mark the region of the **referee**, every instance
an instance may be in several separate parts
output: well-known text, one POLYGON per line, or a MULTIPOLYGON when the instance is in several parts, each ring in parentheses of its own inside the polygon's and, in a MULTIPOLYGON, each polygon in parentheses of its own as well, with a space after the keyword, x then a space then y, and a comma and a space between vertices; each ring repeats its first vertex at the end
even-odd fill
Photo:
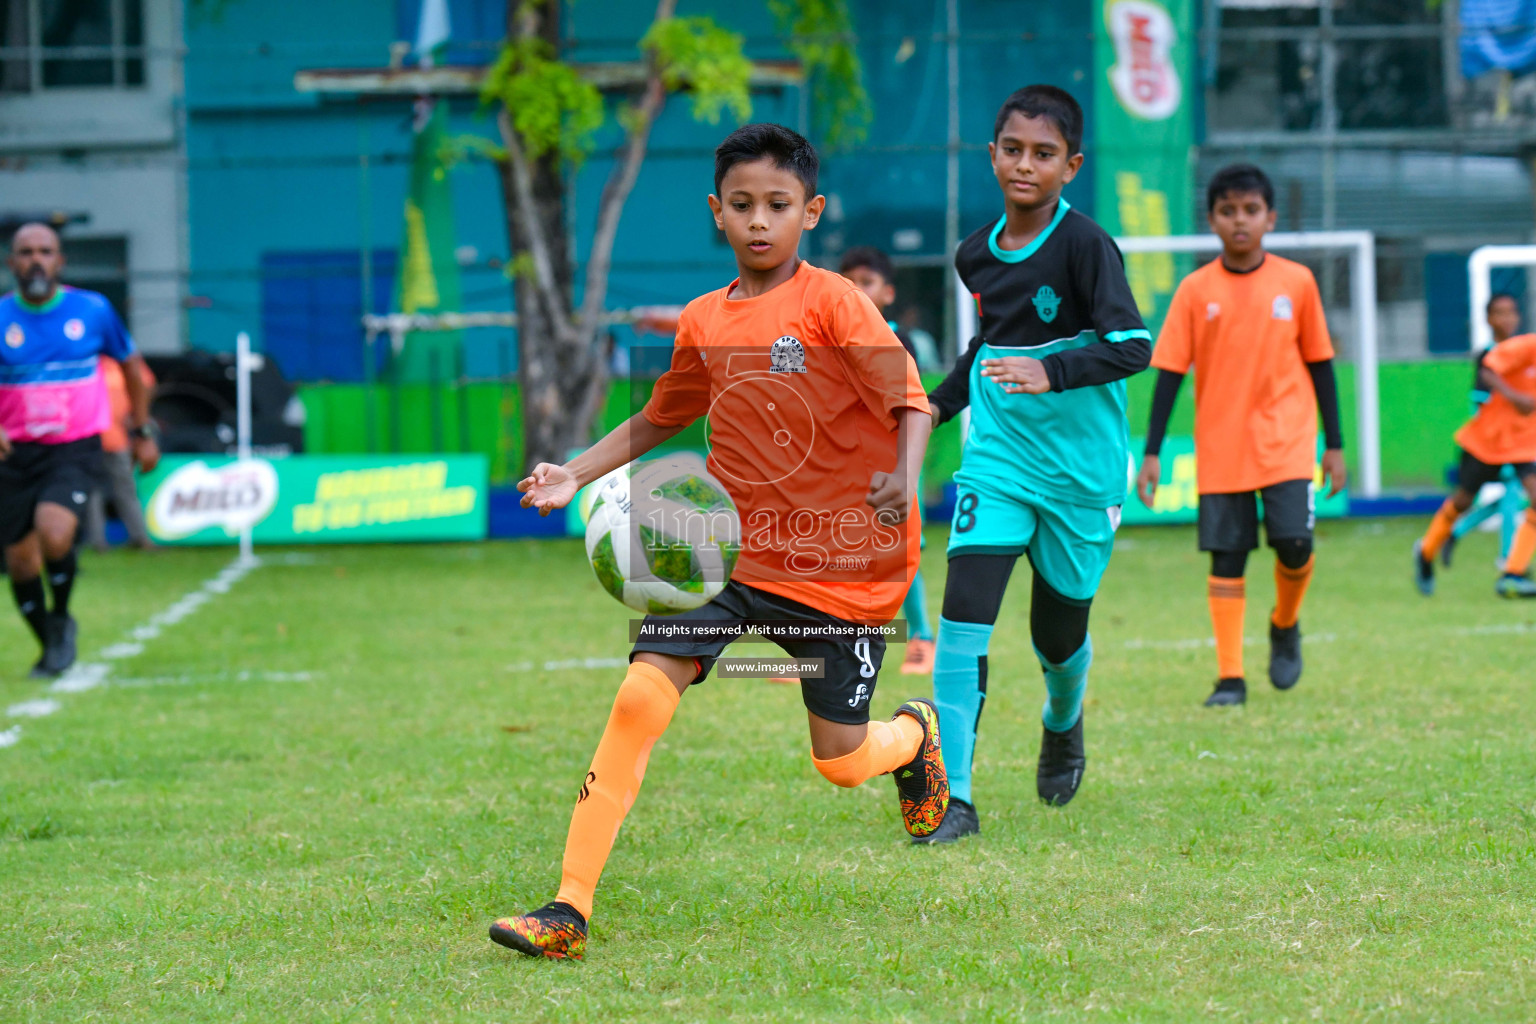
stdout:
POLYGON ((150 389, 144 384, 142 358, 109 301, 97 293, 60 285, 57 278, 65 263, 58 235, 49 226, 33 223, 16 230, 8 262, 18 290, 0 298, 0 543, 17 608, 44 648, 31 678, 56 678, 76 661, 76 622, 69 614, 69 601, 77 569, 75 543, 78 522, 100 473, 102 433, 110 424, 109 401, 98 363, 103 353, 124 364, 129 401, 132 459, 147 472, 160 459, 149 421, 150 389), (52 603, 47 602, 41 577, 45 567, 52 603))

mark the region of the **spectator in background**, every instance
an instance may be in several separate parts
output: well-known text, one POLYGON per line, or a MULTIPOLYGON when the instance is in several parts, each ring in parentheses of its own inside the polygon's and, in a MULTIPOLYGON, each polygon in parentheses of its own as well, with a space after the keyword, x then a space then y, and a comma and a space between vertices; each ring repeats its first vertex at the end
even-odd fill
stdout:
MULTIPOLYGON (((128 431, 131 409, 122 365, 104 354, 99 360, 109 399, 111 424, 101 435, 104 475, 96 489, 91 493, 86 510, 87 538, 94 550, 103 551, 108 547, 106 536, 106 510, 107 488, 118 515, 129 533, 129 546, 141 550, 154 547, 147 533, 143 511, 137 495, 128 431)), ((156 382, 148 366, 141 364, 146 387, 153 389, 156 382)))

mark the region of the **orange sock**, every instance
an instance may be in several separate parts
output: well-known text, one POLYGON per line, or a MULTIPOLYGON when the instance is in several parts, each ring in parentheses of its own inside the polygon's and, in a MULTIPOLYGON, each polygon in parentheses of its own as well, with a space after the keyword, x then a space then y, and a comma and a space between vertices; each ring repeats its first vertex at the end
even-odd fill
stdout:
POLYGON ((849 788, 857 786, 870 778, 890 772, 914 760, 924 735, 921 724, 911 716, 903 714, 890 721, 869 724, 869 731, 860 747, 848 754, 824 760, 813 757, 813 762, 822 775, 838 786, 849 788))
POLYGON ((1450 537, 1459 513, 1449 497, 1437 511, 1421 542, 1421 552, 1424 558, 1432 560, 1436 556, 1446 540, 1450 537))
POLYGON ((604 732, 582 786, 571 819, 564 856, 562 880, 556 899, 569 904, 590 920, 595 889, 619 829, 639 791, 652 747, 665 731, 681 698, 668 676, 655 666, 632 662, 617 695, 604 732))
POLYGON ((1276 603, 1272 618, 1273 625, 1288 629, 1297 623, 1302 602, 1313 574, 1315 556, 1310 556, 1304 565, 1294 569, 1288 568, 1277 560, 1275 564, 1276 603))
POLYGON ((1208 599, 1216 644, 1219 678, 1243 678, 1243 634, 1245 603, 1245 580, 1211 576, 1208 580, 1208 599))
POLYGON ((1533 554, 1536 554, 1536 509, 1528 508, 1522 521, 1515 533, 1506 561, 1504 571, 1509 574, 1524 575, 1529 567, 1533 554))

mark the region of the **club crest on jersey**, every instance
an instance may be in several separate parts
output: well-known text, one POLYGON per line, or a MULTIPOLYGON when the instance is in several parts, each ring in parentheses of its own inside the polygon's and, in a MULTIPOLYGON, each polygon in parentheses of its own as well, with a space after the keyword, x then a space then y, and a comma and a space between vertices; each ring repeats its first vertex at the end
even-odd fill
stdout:
POLYGON ((82 320, 78 318, 72 318, 65 323, 63 330, 64 334, 69 340, 78 341, 84 337, 85 331, 85 326, 82 320))
POLYGON ((1293 307, 1290 298, 1284 294, 1275 297, 1272 304, 1272 319, 1288 321, 1293 320, 1293 307))
POLYGON ((1213 321, 1220 315, 1220 305, 1215 302, 1208 302, 1206 308, 1206 317, 1208 322, 1213 321))
POLYGON ((11 323, 4 334, 6 344, 13 349, 21 347, 25 340, 25 335, 23 330, 18 323, 11 323))
POLYGON ((770 351, 770 373, 806 373, 804 345, 797 339, 788 335, 778 338, 772 345, 770 351))
POLYGON ((1061 299, 1049 285, 1042 285, 1033 298, 1032 301, 1042 321, 1048 323, 1053 322, 1058 313, 1061 299))

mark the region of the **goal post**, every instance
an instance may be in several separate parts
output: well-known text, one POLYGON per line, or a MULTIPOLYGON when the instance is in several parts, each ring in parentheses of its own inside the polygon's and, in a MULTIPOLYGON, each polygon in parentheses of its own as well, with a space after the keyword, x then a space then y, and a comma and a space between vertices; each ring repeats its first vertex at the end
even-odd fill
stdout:
POLYGON ((1536 265, 1536 245, 1521 244, 1517 245, 1486 245, 1474 250, 1468 260, 1469 288, 1469 317, 1472 351, 1481 351, 1491 346, 1494 341, 1491 328, 1486 319, 1486 308, 1492 294, 1492 272, 1498 268, 1528 268, 1536 265))
MULTIPOLYGON (((1355 370, 1358 481, 1356 489, 1362 497, 1377 498, 1381 491, 1380 425, 1378 377, 1377 290, 1374 233, 1367 231, 1329 231, 1321 232, 1276 232, 1265 235, 1264 248, 1281 253, 1302 251, 1347 256, 1349 269, 1349 300, 1355 370)), ((1219 253, 1223 244, 1214 234, 1116 238, 1122 253, 1219 253)), ((977 330, 976 310, 970 294, 955 276, 958 337, 962 350, 977 330)), ((1531 263, 1536 263, 1536 246, 1526 247, 1532 252, 1531 263)))

